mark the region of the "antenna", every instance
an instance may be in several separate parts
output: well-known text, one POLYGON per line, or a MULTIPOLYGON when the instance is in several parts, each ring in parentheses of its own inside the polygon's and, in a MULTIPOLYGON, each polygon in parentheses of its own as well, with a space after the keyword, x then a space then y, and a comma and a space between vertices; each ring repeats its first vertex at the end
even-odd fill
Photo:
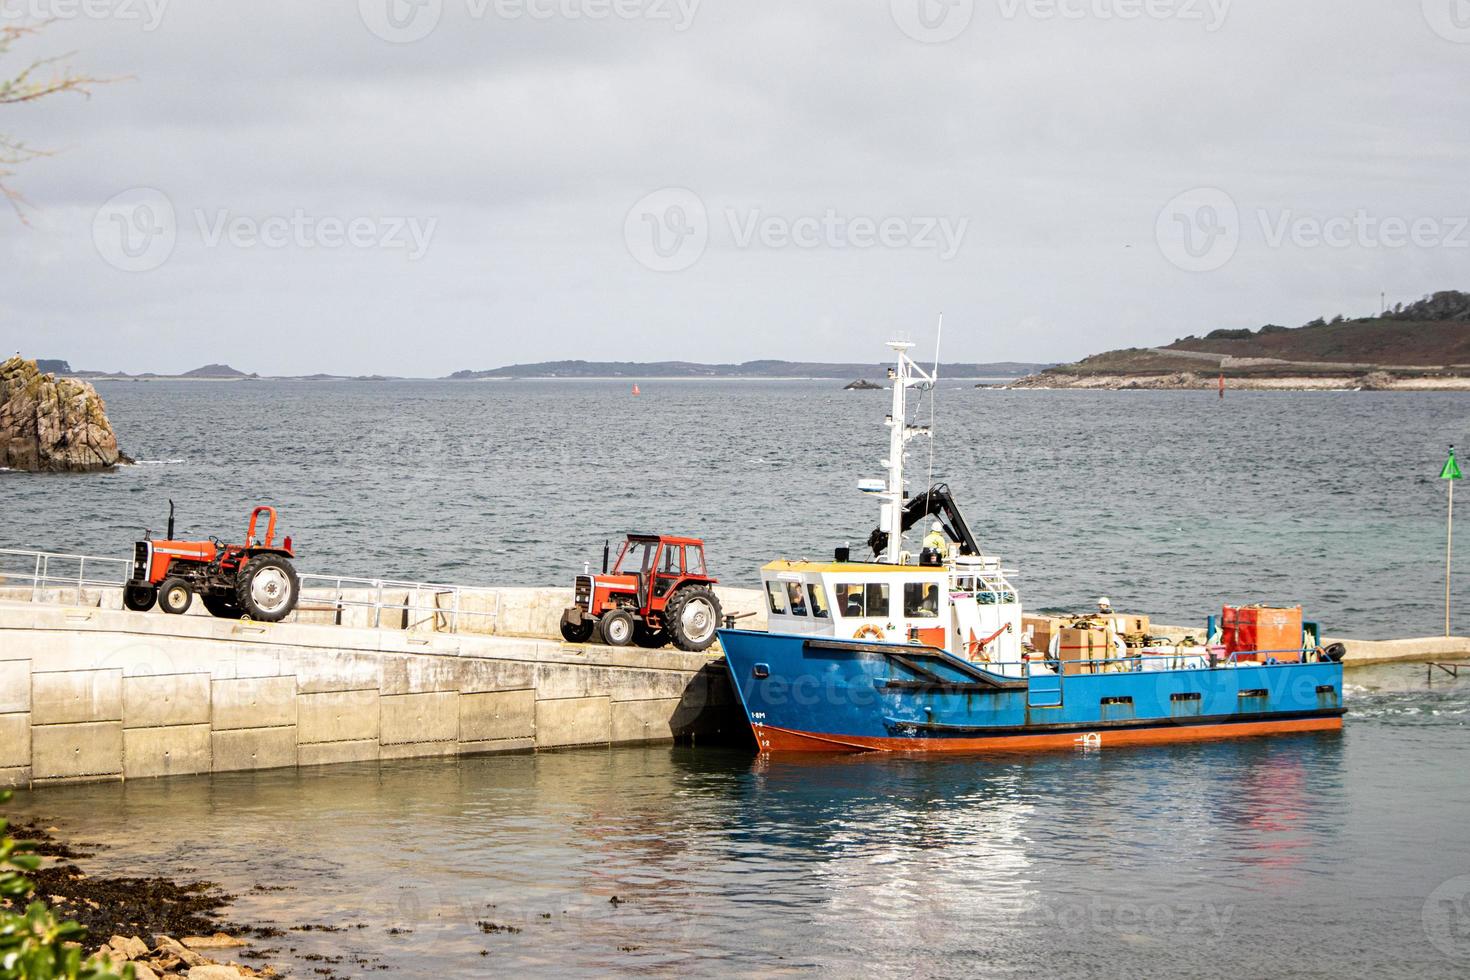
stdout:
POLYGON ((934 366, 930 389, 931 399, 931 417, 929 429, 929 447, 930 447, 927 490, 934 485, 933 478, 935 449, 934 427, 936 418, 936 410, 935 401, 937 393, 937 383, 939 376, 940 350, 942 339, 944 316, 942 310, 939 315, 934 366))

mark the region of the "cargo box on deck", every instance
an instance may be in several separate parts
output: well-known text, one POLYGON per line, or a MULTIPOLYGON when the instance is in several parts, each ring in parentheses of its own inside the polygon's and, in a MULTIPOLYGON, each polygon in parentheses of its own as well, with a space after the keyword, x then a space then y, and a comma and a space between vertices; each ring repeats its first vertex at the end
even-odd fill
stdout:
POLYGON ((1303 641, 1303 613, 1301 607, 1275 607, 1254 605, 1241 607, 1224 607, 1222 614, 1222 642, 1228 654, 1241 654, 1239 660, 1260 661, 1274 659, 1279 662, 1296 662, 1300 660, 1303 641))
POLYGON ((1033 649, 1044 652, 1049 651, 1051 639, 1062 627, 1065 620, 1058 617, 1023 615, 1022 621, 1023 637, 1029 629, 1032 637, 1031 641, 1033 649))
POLYGON ((1101 625, 1087 627, 1067 626, 1060 629, 1058 657, 1062 662, 1062 674, 1069 675, 1103 672, 1103 664, 1093 664, 1088 661, 1102 661, 1115 655, 1111 632, 1101 625))
POLYGON ((1127 615, 1117 617, 1120 631, 1126 636, 1131 635, 1147 635, 1151 627, 1150 617, 1141 615, 1127 615))

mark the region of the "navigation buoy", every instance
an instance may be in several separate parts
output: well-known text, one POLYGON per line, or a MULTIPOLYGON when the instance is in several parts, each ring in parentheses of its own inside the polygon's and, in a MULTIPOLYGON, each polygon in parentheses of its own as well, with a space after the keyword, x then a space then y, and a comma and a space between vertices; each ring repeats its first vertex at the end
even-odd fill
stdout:
POLYGON ((632 390, 632 395, 635 397, 641 396, 641 392, 639 386, 635 383, 632 390))

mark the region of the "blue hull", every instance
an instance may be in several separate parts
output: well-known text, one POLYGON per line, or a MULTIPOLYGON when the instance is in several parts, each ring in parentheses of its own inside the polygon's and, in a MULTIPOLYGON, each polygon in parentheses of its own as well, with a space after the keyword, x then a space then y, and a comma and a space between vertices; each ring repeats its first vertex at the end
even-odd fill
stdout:
POLYGON ((1042 673, 1026 678, 1004 677, 934 648, 797 635, 723 629, 720 633, 734 687, 763 751, 971 751, 1171 741, 1341 728, 1343 667, 1339 663, 1247 664, 1206 668, 1068 675, 1042 673))

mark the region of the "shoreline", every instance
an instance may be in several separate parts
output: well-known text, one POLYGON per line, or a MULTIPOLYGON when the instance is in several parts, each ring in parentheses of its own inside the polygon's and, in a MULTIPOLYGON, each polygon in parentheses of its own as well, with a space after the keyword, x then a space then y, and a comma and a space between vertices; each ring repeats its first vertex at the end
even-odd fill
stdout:
MULTIPOLYGON (((5 828, 5 836, 31 844, 43 863, 27 875, 32 887, 26 895, 0 898, 0 907, 19 913, 33 900, 43 900, 59 921, 75 921, 87 929, 81 944, 84 956, 102 955, 116 971, 131 963, 139 979, 189 976, 194 968, 208 967, 213 978, 277 977, 294 965, 294 958, 277 948, 261 948, 260 941, 286 938, 288 932, 321 929, 310 924, 289 927, 246 925, 225 919, 225 912, 238 898, 221 890, 216 883, 205 880, 186 881, 162 874, 127 875, 107 867, 84 870, 78 862, 96 862, 105 845, 63 839, 61 829, 31 817, 5 828), (258 961, 254 966, 225 958, 229 956, 258 961)), ((279 886, 256 884, 254 891, 276 890, 279 886)))
MULTIPOLYGON (((1470 391, 1470 377, 1429 376, 1397 377, 1382 372, 1369 375, 1286 375, 1275 377, 1225 377, 1226 391, 1310 391, 1333 392, 1387 391, 1427 392, 1444 391, 1470 391)), ((990 386, 1010 390, 1084 390, 1213 391, 1219 388, 1219 376, 1186 373, 1154 375, 1100 374, 1082 375, 1054 374, 1032 375, 1010 384, 990 386)))
MULTIPOLYGON (((208 383, 285 382, 312 384, 342 382, 380 384, 399 382, 469 384, 531 381, 578 382, 636 382, 643 384, 670 382, 800 382, 844 384, 844 379, 835 377, 785 376, 658 376, 633 375, 570 377, 529 375, 525 376, 484 378, 415 377, 359 377, 337 376, 321 378, 289 376, 237 378, 223 377, 217 378, 172 376, 83 375, 65 375, 65 377, 88 382, 175 382, 208 383)), ((955 376, 941 378, 941 382, 992 382, 1000 384, 1022 380, 1021 376, 955 376)))

